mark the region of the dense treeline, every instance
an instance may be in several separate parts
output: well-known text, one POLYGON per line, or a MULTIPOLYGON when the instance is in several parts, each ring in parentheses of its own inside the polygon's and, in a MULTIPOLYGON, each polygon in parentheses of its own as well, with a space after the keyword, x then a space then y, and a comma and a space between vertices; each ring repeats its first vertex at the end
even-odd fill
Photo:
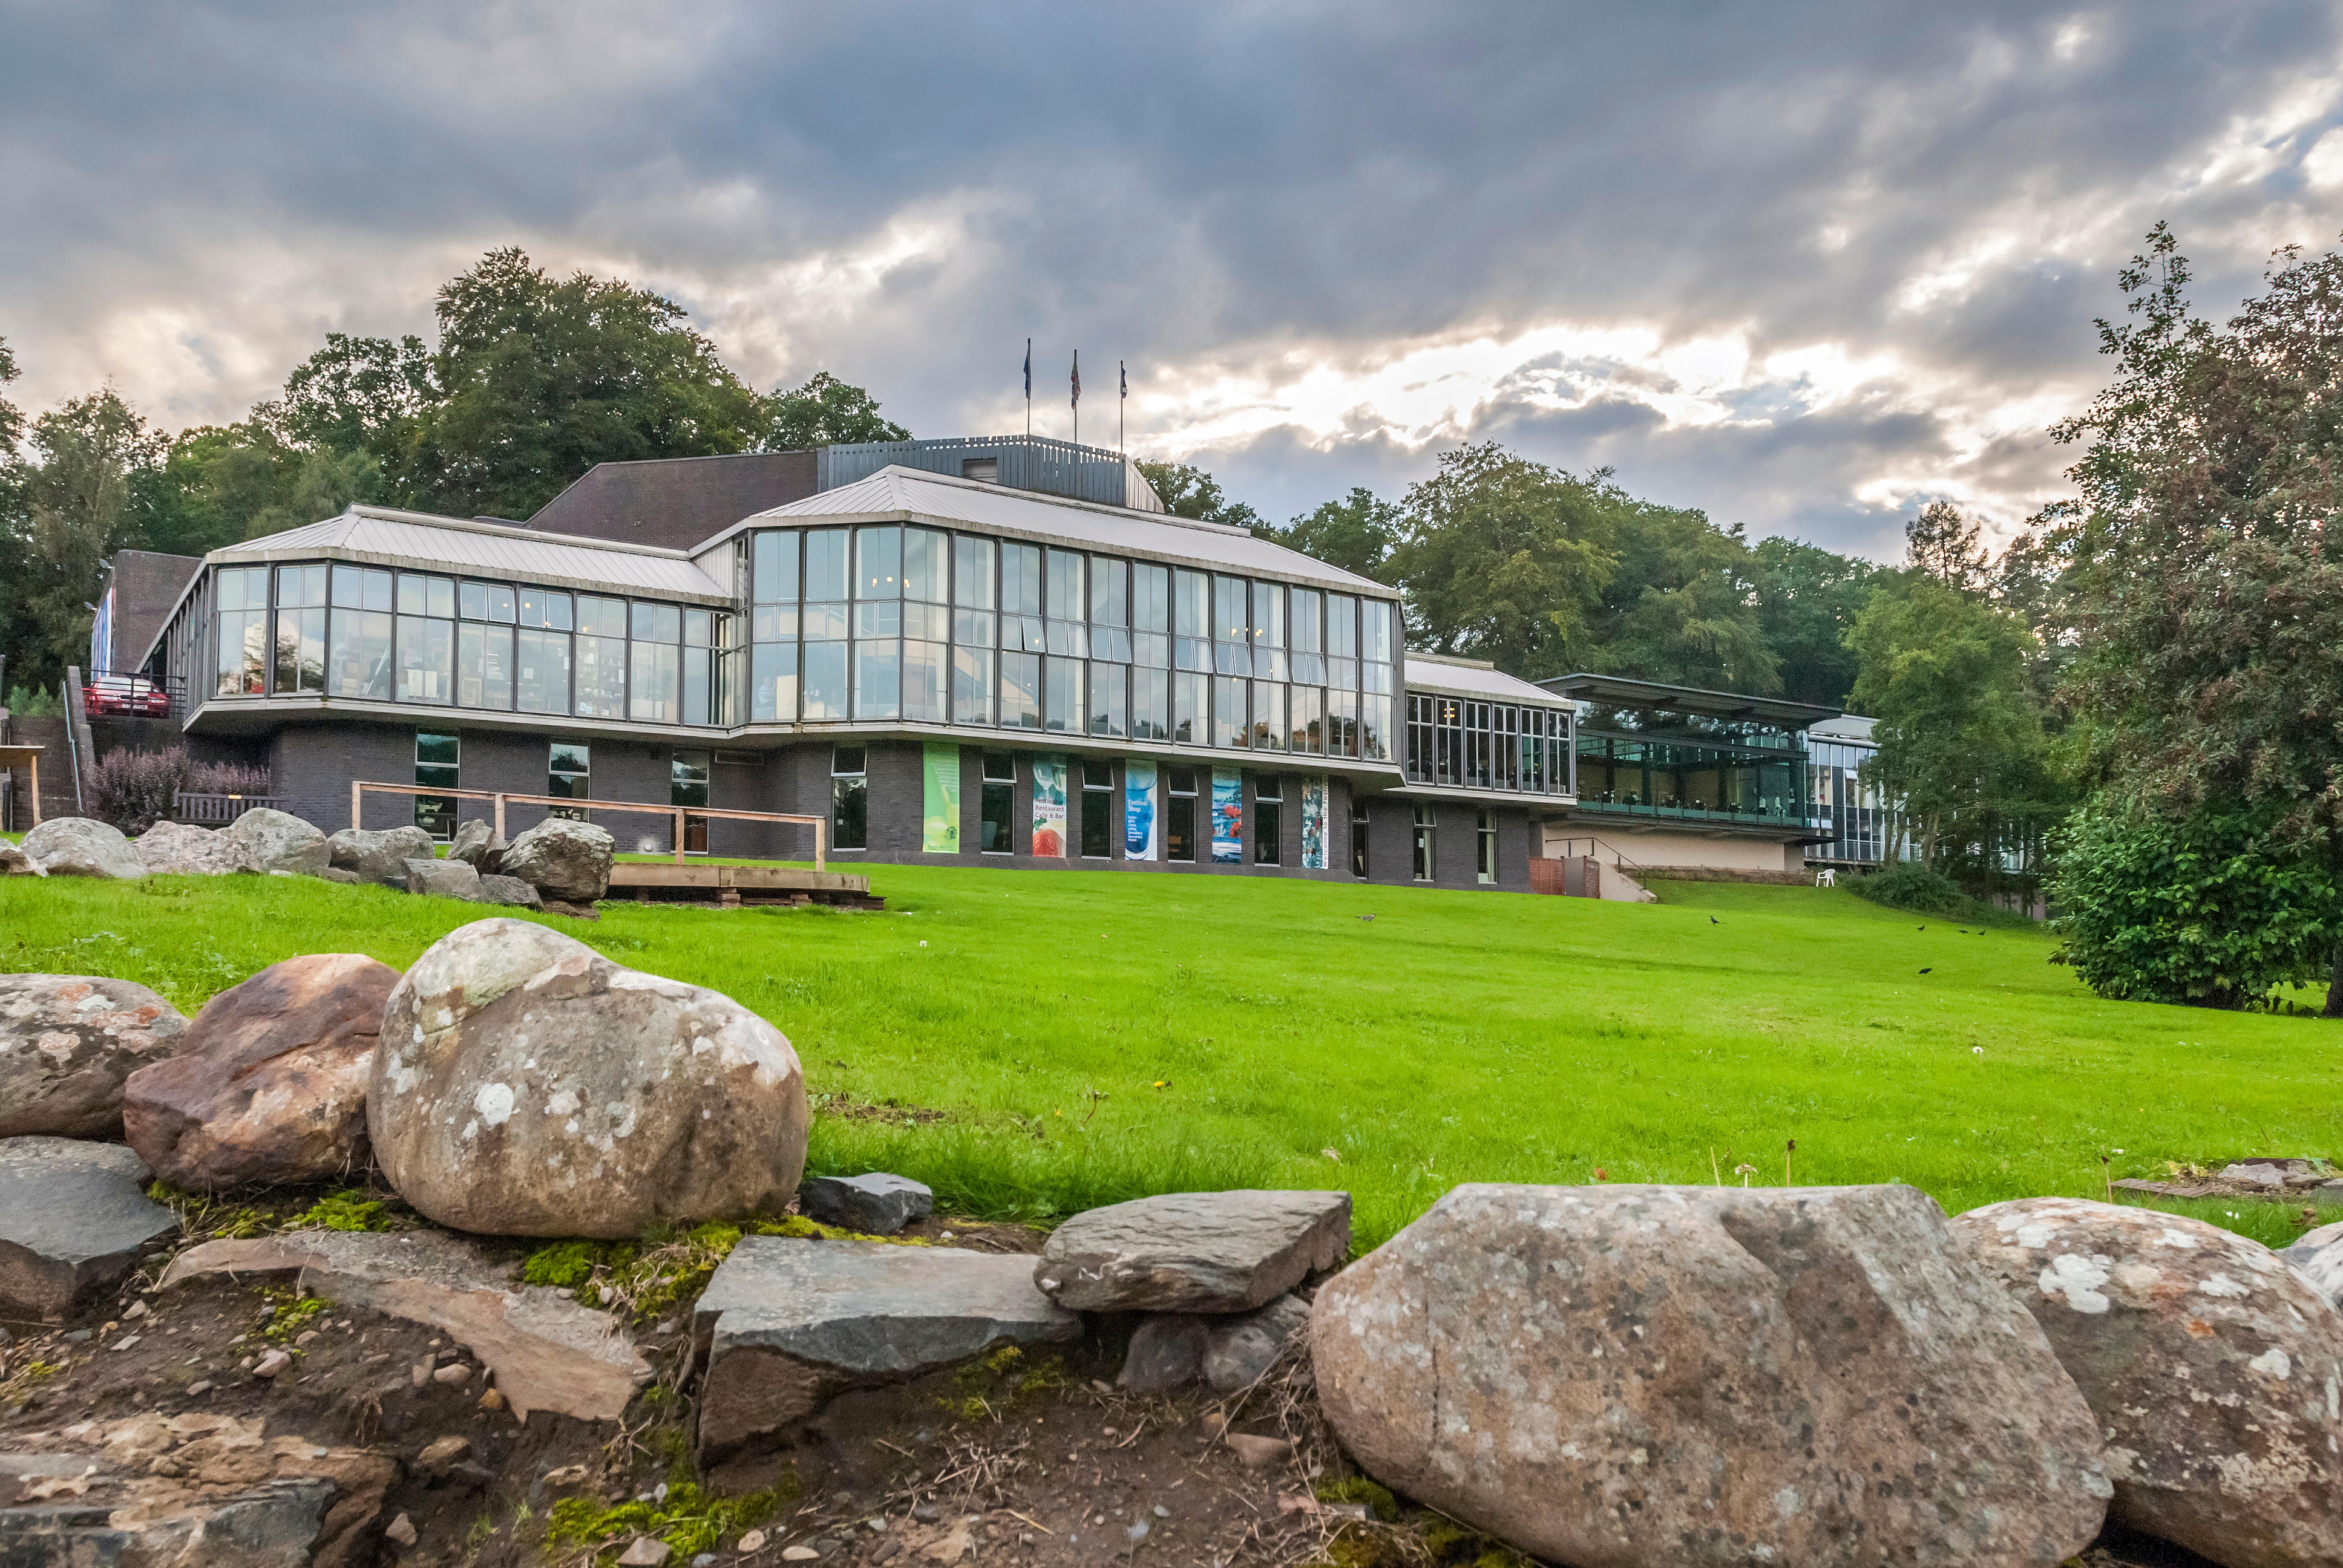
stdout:
MULTIPOLYGON (((759 394, 726 366, 678 306, 649 290, 582 274, 558 279, 509 249, 491 253, 437 293, 438 344, 334 335, 288 376, 282 392, 235 424, 160 434, 109 387, 30 420, 0 399, 0 645, 13 686, 53 685, 65 664, 85 660, 90 611, 106 558, 123 547, 191 555, 333 515, 355 500, 458 515, 524 518, 597 462, 797 448, 830 442, 904 438, 867 393, 822 372, 799 387, 759 394)), ((0 394, 19 369, 0 340, 0 394)))

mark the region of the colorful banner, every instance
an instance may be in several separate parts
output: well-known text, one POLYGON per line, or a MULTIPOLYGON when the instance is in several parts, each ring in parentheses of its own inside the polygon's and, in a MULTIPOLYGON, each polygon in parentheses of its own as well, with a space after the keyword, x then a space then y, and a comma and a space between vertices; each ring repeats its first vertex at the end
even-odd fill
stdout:
POLYGON ((922 852, 953 855, 960 850, 960 748, 948 743, 928 742, 924 744, 924 793, 922 852))
POLYGON ((1132 759, 1125 763, 1125 859, 1136 861, 1155 861, 1161 858, 1161 810, 1158 767, 1152 760, 1132 759))
POLYGON ((1302 779, 1302 867, 1305 869, 1325 869, 1327 865, 1326 846, 1328 777, 1323 775, 1309 775, 1302 779))
POLYGON ((1065 754, 1036 754, 1032 759, 1032 814, 1031 855, 1045 859, 1064 859, 1068 852, 1066 835, 1068 766, 1065 754))
POLYGON ((1212 859, 1218 863, 1242 864, 1242 773, 1236 770, 1215 769, 1212 773, 1212 859))

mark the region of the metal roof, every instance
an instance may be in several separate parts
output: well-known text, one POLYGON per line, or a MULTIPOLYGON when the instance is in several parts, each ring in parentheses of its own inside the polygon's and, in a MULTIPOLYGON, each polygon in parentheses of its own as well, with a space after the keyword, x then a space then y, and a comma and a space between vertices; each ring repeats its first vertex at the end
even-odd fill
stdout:
POLYGON ((1491 663, 1410 651, 1404 656, 1403 682, 1406 688, 1463 696, 1476 699, 1534 704, 1548 707, 1561 706, 1564 700, 1548 690, 1500 671, 1491 663))
MULTIPOLYGON (((892 465, 866 478, 757 515, 739 527, 760 523, 908 519, 974 528, 1214 569, 1256 574, 1349 593, 1396 598, 1398 591, 1225 525, 1076 501, 892 465)), ((736 530, 728 530, 696 548, 703 555, 736 530)))
POLYGON ((486 575, 597 592, 616 592, 714 602, 729 602, 729 585, 707 574, 681 551, 542 534, 522 528, 370 507, 355 507, 337 517, 216 550, 206 557, 207 565, 297 558, 326 552, 372 563, 486 575))
POLYGON ((1840 716, 1841 709, 1774 699, 1582 672, 1542 680, 1536 684, 1552 693, 1607 707, 1648 709, 1726 719, 1759 719, 1795 729, 1840 716))

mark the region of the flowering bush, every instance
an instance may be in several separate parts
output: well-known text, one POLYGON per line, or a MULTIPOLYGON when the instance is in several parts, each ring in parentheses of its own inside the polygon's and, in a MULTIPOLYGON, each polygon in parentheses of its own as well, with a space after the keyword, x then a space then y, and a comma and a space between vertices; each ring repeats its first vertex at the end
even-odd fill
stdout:
POLYGON ((96 814, 134 838, 171 815, 179 792, 266 795, 271 781, 266 769, 233 763, 196 763, 181 747, 149 753, 118 748, 100 759, 96 769, 96 814))

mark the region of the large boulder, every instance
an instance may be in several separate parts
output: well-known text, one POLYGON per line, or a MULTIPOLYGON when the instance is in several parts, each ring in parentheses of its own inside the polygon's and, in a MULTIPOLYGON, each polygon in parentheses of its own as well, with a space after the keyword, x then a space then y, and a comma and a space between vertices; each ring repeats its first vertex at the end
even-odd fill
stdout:
POLYGON ((330 866, 352 872, 362 880, 404 890, 407 884, 405 862, 411 859, 429 859, 434 855, 433 839, 424 829, 411 825, 377 830, 344 829, 328 837, 327 843, 330 866))
POLYGON ((485 873, 493 869, 488 864, 494 849, 494 832, 488 821, 472 818, 458 824, 450 839, 447 859, 464 862, 485 873))
POLYGON ((459 1230, 524 1236, 632 1238, 653 1223, 779 1213, 796 1190, 803 1168, 809 1114, 798 1057, 778 1030, 722 994, 619 967, 574 940, 529 922, 502 917, 469 923, 433 944, 406 974, 388 1000, 368 1091, 368 1125, 376 1159, 403 1198, 434 1221, 459 1230))
POLYGON ((2102 1426, 2115 1493, 2111 1520, 2178 1543, 2229 1568, 2343 1563, 2343 1314, 2307 1279, 2260 1244, 2201 1221, 2149 1210, 2066 1198, 2037 1198, 1994 1204, 1960 1215, 1953 1231, 1977 1262, 2036 1318, 2102 1426))
POLYGON ((402 885, 408 893, 452 898, 467 901, 483 901, 481 877, 472 866, 464 862, 426 857, 404 861, 402 885))
POLYGON ((30 859, 16 843, 0 840, 0 877, 14 876, 45 877, 46 872, 30 859))
POLYGON ((2343 1308, 2343 1221, 2315 1227, 2279 1252, 2279 1256, 2304 1274, 2329 1302, 2343 1308))
POLYGON ((478 875, 478 901, 503 906, 539 910, 543 909, 543 900, 537 889, 518 878, 491 873, 478 875))
POLYGON ((146 869, 128 839, 111 824, 85 817, 49 818, 31 829, 21 841, 21 850, 33 864, 47 875, 136 879, 146 875, 146 869))
POLYGON ((496 869, 505 875, 519 878, 538 889, 547 899, 574 903, 592 903, 607 894, 615 841, 611 834, 597 825, 553 817, 518 835, 501 853, 496 869))
POLYGON ((240 841, 250 853, 257 869, 265 872, 282 871, 298 875, 320 876, 332 861, 326 835, 317 828, 297 816, 269 808, 255 808, 243 813, 225 832, 240 841))
POLYGON ((191 824, 166 820, 156 822, 133 843, 134 849, 148 874, 220 875, 250 872, 257 869, 244 843, 223 832, 191 824))
POLYGON ((146 1172, 135 1152, 120 1145, 48 1137, 0 1138, 0 1321, 34 1322, 75 1312, 117 1284, 137 1265, 142 1247, 177 1226, 171 1211, 144 1196, 146 1172))
POLYGON ((1465 1185, 1318 1292, 1310 1325, 1314 1376, 1326 1413, 1347 1450, 1378 1480, 1542 1559, 1611 1568, 1669 1563, 2053 1565, 2087 1547, 2100 1528, 2109 1491, 2093 1417, 2034 1322, 1966 1258, 1934 1201, 1908 1186, 1774 1189, 1465 1185))
POLYGON ((91 1138, 113 1138, 122 1130, 124 1082, 135 1070, 166 1058, 178 1049, 188 1021, 155 991, 127 981, 98 977, 0 973, 0 1138, 35 1134, 91 1138))
POLYGON ((866 1241, 750 1237, 743 1239, 716 1271, 696 1304, 697 1338, 709 1349, 699 1432, 703 1452, 719 1453, 755 1437, 789 1431, 847 1388, 900 1382, 958 1363, 1002 1345, 1071 1340, 1081 1332, 1079 1316, 1053 1305, 1035 1288, 1023 1256, 866 1241))
POLYGON ((1083 1211, 1053 1231, 1035 1268, 1036 1283, 1055 1302, 1075 1310, 1220 1313, 1248 1312, 1296 1287, 1312 1272, 1334 1267, 1348 1254, 1352 1202, 1348 1192, 1316 1191, 1232 1191, 1161 1195, 1083 1211))
POLYGON ((217 1191, 243 1184, 308 1181, 331 1178, 364 1162, 366 1152, 365 1096, 377 1033, 399 972, 364 955, 327 953, 286 960, 212 997, 188 1028, 177 1055, 132 1073, 125 1090, 124 1118, 127 1141, 159 1178, 187 1190, 217 1191))

